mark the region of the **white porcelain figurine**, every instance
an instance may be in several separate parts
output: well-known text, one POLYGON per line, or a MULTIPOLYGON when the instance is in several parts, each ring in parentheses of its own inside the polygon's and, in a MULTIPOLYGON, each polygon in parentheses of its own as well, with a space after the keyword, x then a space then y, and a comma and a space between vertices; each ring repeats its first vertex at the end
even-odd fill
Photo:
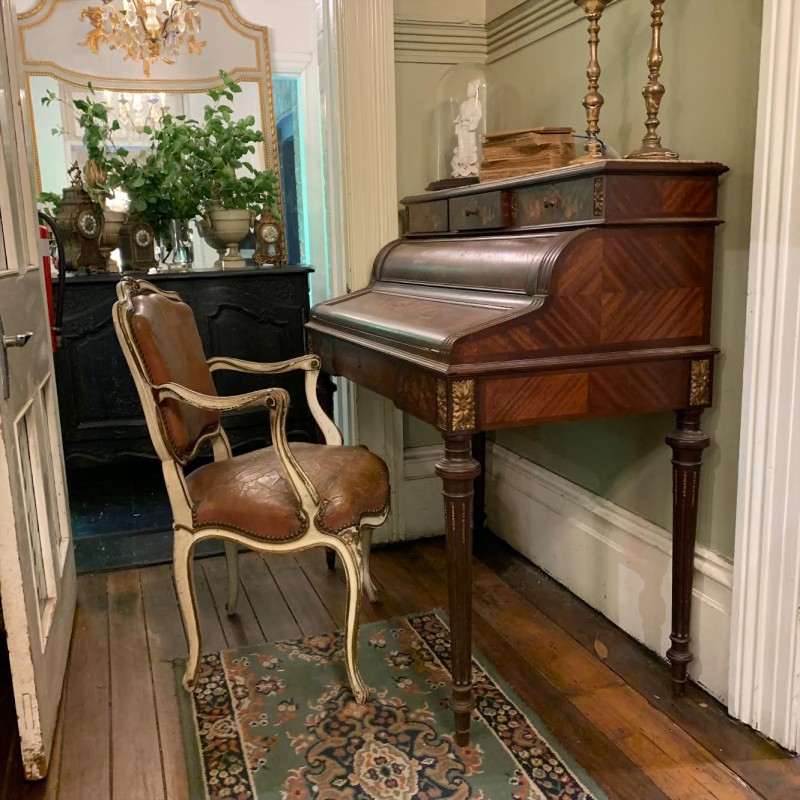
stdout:
POLYGON ((482 105, 479 99, 479 80, 473 80, 468 84, 467 93, 467 99, 460 104, 458 114, 454 122, 454 128, 457 139, 457 145, 454 149, 454 155, 451 161, 452 177, 468 177, 477 176, 479 172, 478 150, 477 143, 478 129, 482 116, 482 105))

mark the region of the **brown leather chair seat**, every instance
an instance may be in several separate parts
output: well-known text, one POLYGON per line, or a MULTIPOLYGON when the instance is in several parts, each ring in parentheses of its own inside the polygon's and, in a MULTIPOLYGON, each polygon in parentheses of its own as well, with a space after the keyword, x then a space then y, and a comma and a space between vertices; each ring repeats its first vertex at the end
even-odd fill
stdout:
MULTIPOLYGON (((202 466, 187 476, 186 480, 192 502, 193 519, 196 527, 223 527, 245 532, 266 540, 292 540, 303 533, 299 504, 285 478, 274 448, 269 447, 254 452, 202 466)), ((361 516, 383 512, 389 503, 389 482, 388 471, 383 461, 363 447, 333 446, 293 443, 291 449, 300 466, 306 473, 320 495, 321 511, 317 524, 328 533, 337 533, 359 524, 361 516)))

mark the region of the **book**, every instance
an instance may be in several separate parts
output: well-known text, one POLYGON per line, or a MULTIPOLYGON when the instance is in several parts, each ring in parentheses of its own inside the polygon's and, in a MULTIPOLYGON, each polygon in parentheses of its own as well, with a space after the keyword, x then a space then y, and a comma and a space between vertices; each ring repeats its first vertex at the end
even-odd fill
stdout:
POLYGON ((520 176, 567 165, 575 156, 575 146, 572 128, 540 127, 540 128, 515 130, 488 134, 483 137, 483 156, 479 178, 484 181, 520 176))

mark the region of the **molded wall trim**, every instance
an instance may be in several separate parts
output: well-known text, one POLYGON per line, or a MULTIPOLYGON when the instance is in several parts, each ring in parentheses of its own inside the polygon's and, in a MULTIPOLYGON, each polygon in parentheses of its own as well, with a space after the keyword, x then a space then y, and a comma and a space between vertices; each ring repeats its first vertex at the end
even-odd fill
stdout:
POLYGON ((396 62, 443 64, 474 63, 485 63, 487 56, 487 33, 485 25, 476 23, 402 19, 395 19, 394 31, 395 57, 396 62))
MULTIPOLYGON (((498 445, 487 442, 486 491, 488 526, 510 545, 663 659, 668 647, 671 617, 671 536, 670 532, 498 445)), ((733 569, 733 562, 703 547, 696 548, 692 630, 695 658, 689 669, 692 677, 723 702, 727 699, 729 638, 733 569)), ((405 538, 441 534, 444 529, 440 480, 434 474, 435 463, 442 457, 442 446, 405 449, 405 479, 402 491, 405 538)))
MULTIPOLYGON (((671 615, 671 533, 664 529, 496 444, 487 446, 487 511, 489 527, 500 537, 636 639, 663 658, 669 646, 671 615)), ((694 659, 689 668, 690 676, 723 702, 727 698, 730 623, 733 563, 706 548, 696 548, 692 622, 694 659)))
MULTIPOLYGON (((527 0, 508 12, 490 21, 487 26, 488 52, 488 63, 504 58, 568 26, 585 20, 585 14, 582 9, 571 2, 553 2, 553 0, 527 0)), ((616 0, 615 7, 625 0, 616 0)))

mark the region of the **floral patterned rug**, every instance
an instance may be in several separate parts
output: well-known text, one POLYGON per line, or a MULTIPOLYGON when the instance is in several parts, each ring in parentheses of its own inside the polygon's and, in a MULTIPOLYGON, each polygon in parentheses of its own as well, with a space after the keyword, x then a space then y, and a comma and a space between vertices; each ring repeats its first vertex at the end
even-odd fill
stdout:
POLYGON ((551 735, 478 655, 472 662, 476 700, 469 747, 457 747, 452 736, 452 716, 446 703, 449 693, 449 630, 442 612, 430 612, 361 626, 359 661, 366 684, 373 688, 365 705, 356 705, 346 682, 341 633, 249 647, 203 656, 196 690, 191 697, 179 687, 192 798, 308 800, 438 800, 607 800, 587 776, 563 754, 551 735))

